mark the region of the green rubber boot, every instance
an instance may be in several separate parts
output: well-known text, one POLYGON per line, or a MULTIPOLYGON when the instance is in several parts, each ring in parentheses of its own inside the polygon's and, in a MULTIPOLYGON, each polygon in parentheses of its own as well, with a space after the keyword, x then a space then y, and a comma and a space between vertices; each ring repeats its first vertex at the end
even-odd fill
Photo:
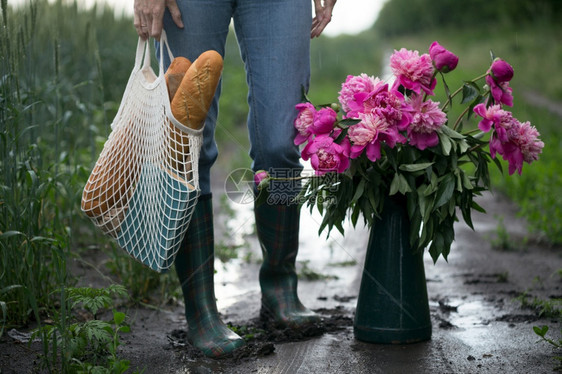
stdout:
POLYGON ((276 327, 298 329, 320 322, 320 317, 302 305, 297 294, 297 276, 295 266, 298 248, 300 210, 298 205, 269 205, 265 203, 254 207, 257 232, 263 255, 263 262, 261 266, 259 276, 262 295, 262 305, 260 314, 261 318, 269 322, 273 322, 276 327))
POLYGON ((206 356, 216 358, 226 355, 245 344, 243 339, 227 327, 221 320, 217 309, 214 288, 214 247, 213 212, 211 194, 200 197, 194 210, 192 218, 181 248, 178 253, 175 260, 175 268, 181 283, 185 304, 185 313, 188 326, 187 335, 190 343, 202 351, 206 356))

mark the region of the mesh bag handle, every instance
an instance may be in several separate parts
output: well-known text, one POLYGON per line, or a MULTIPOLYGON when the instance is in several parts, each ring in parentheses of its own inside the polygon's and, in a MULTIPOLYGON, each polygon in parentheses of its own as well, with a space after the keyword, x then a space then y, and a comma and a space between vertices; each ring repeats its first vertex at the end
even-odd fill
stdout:
POLYGON ((173 59, 164 31, 160 40, 159 72, 157 77, 151 66, 150 42, 139 38, 134 66, 117 113, 111 125, 112 130, 91 173, 82 195, 82 209, 95 225, 134 258, 154 270, 160 272, 166 271, 172 264, 183 238, 199 195, 198 162, 202 141, 202 129, 192 129, 183 125, 173 117, 165 81, 163 63, 164 45, 171 59, 173 59))

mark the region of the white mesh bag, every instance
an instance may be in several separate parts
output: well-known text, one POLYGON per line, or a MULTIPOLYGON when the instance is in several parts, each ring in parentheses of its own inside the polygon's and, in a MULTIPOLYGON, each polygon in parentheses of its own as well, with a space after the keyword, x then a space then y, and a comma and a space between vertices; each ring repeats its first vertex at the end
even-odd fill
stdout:
POLYGON ((181 244, 199 194, 198 161, 202 140, 202 129, 196 130, 184 126, 172 116, 163 67, 163 46, 165 45, 171 61, 173 57, 168 46, 165 32, 161 35, 159 73, 157 77, 150 65, 150 43, 139 38, 134 66, 123 96, 118 112, 111 126, 112 130, 97 161, 84 189, 82 199, 82 209, 99 228, 134 258, 154 270, 162 273, 170 267, 181 244))

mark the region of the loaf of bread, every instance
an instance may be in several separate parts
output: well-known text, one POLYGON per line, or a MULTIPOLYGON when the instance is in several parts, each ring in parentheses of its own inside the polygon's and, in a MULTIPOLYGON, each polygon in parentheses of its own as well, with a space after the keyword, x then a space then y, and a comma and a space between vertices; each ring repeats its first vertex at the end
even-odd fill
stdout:
POLYGON ((180 56, 174 58, 170 65, 165 74, 166 83, 168 91, 169 96, 169 100, 172 101, 181 83, 184 76, 191 65, 191 61, 184 57, 180 56))
MULTIPOLYGON (((222 73, 223 63, 222 57, 217 51, 210 50, 203 53, 189 66, 182 79, 180 84, 175 93, 171 102, 171 110, 174 117, 182 124, 187 127, 194 129, 201 129, 204 125, 206 117, 214 96, 222 73)), ((189 149, 189 139, 187 135, 180 130, 171 125, 170 147, 172 168, 181 172, 188 177, 189 170, 182 170, 182 166, 189 160, 186 159, 189 149)), ((176 64, 172 63, 169 70, 174 66, 178 71, 180 66, 185 68, 186 64, 176 64)))
POLYGON ((140 155, 127 151, 133 147, 132 142, 133 136, 129 128, 125 128, 123 131, 113 134, 113 151, 111 157, 107 154, 103 159, 99 159, 94 168, 88 180, 83 192, 81 203, 82 210, 90 217, 100 217, 105 215, 111 209, 115 208, 120 209, 126 205, 134 177, 138 175, 140 162, 140 155))
POLYGON ((174 96, 171 103, 172 113, 177 120, 189 128, 198 129, 202 128, 212 101, 222 73, 223 63, 222 57, 217 51, 210 50, 203 53, 191 64, 182 80, 180 87, 174 96))

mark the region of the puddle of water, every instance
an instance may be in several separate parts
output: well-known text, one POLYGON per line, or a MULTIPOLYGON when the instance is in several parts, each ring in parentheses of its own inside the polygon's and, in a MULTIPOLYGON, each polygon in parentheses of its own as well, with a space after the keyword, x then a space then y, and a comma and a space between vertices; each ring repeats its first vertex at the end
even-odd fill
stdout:
MULTIPOLYGON (((238 258, 232 259, 224 263, 217 259, 215 265, 215 292, 219 309, 228 308, 249 293, 259 293, 258 272, 262 257, 258 241, 255 232, 255 223, 253 209, 253 203, 243 204, 227 200, 227 209, 231 213, 222 218, 226 220, 222 224, 224 232, 217 232, 219 239, 230 246, 238 246, 238 258), (251 264, 245 260, 246 254, 251 260, 251 264)), ((318 235, 318 230, 322 221, 322 216, 314 209, 311 214, 309 207, 303 206, 301 213, 300 224, 299 251, 297 262, 297 270, 304 266, 321 275, 336 276, 337 280, 350 284, 356 277, 356 266, 362 263, 366 243, 368 236, 364 231, 364 227, 353 228, 349 221, 344 224, 346 239, 335 229, 327 236, 326 231, 318 235)))
POLYGON ((494 317, 495 308, 491 305, 481 300, 458 300, 452 299, 447 303, 452 307, 457 307, 456 311, 451 311, 446 319, 459 329, 449 330, 460 340, 471 347, 486 346, 491 327, 489 323, 494 317))
MULTIPOLYGON (((457 312, 450 315, 450 322, 454 325, 460 328, 464 328, 468 329, 478 325, 482 326, 487 325, 490 319, 492 319, 494 309, 479 300, 474 300, 468 302, 462 301, 457 307, 457 312)), ((454 302, 450 305, 456 305, 454 302)))

